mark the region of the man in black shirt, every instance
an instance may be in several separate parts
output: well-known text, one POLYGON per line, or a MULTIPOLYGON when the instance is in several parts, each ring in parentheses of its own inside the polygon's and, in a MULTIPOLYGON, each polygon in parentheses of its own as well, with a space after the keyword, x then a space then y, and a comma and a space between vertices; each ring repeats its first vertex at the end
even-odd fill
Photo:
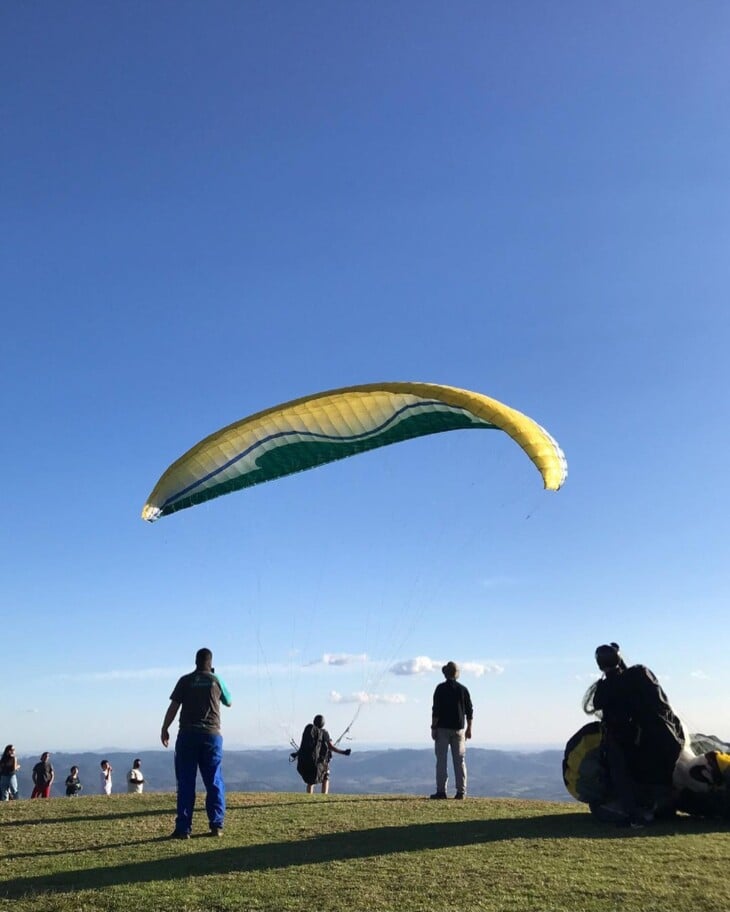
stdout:
POLYGON ((212 652, 208 649, 199 649, 196 655, 196 670, 179 679, 170 697, 171 701, 162 725, 161 742, 166 749, 169 744, 169 728, 181 707, 179 730, 175 746, 175 768, 177 783, 177 817, 173 838, 188 839, 191 831, 197 773, 199 767, 206 790, 206 809, 212 836, 222 836, 225 811, 225 788, 221 772, 223 744, 220 728, 220 704, 231 706, 230 695, 221 678, 215 674, 212 665, 212 652))
POLYGON ((459 669, 455 662, 451 661, 441 668, 446 680, 438 685, 434 691, 433 700, 431 734, 435 743, 436 765, 436 792, 429 797, 436 799, 445 799, 448 780, 447 763, 448 750, 451 749, 455 778, 457 799, 464 799, 466 794, 467 776, 465 757, 465 741, 472 737, 473 707, 468 689, 457 681, 459 669))

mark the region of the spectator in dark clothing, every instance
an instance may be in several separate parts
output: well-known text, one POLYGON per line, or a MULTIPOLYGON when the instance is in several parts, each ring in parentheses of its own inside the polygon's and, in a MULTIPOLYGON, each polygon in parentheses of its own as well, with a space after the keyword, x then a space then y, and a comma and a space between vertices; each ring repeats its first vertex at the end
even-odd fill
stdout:
POLYGON ((212 652, 208 649, 199 649, 196 655, 196 670, 179 679, 170 697, 171 701, 162 725, 161 740, 164 747, 169 746, 169 728, 181 708, 179 730, 175 746, 175 769, 177 781, 177 813, 175 829, 171 838, 188 839, 191 833, 197 773, 199 768, 206 790, 206 808, 211 836, 222 836, 225 811, 225 788, 221 770, 223 751, 223 742, 220 730, 220 704, 231 706, 231 698, 223 680, 215 674, 212 665, 212 652))
POLYGON ((665 693, 652 671, 640 664, 628 667, 621 656, 618 644, 612 643, 597 647, 596 661, 604 676, 589 689, 584 700, 585 711, 600 714, 602 726, 602 753, 617 800, 630 825, 641 826, 652 820, 655 807, 667 799, 671 791, 673 771, 685 740, 682 724, 672 709, 665 693))
POLYGON ((466 794, 467 774, 465 759, 466 740, 471 739, 472 731, 473 707, 468 689, 457 681, 459 669, 455 662, 451 661, 441 668, 446 680, 438 685, 434 691, 432 713, 431 734, 435 744, 436 766, 436 792, 429 797, 436 799, 445 799, 448 780, 447 759, 450 747, 454 769, 457 799, 464 799, 466 794))
POLYGON ((66 777, 65 784, 66 790, 65 794, 69 797, 75 797, 79 795, 82 790, 82 785, 79 778, 79 770, 77 766, 71 766, 69 775, 66 777))

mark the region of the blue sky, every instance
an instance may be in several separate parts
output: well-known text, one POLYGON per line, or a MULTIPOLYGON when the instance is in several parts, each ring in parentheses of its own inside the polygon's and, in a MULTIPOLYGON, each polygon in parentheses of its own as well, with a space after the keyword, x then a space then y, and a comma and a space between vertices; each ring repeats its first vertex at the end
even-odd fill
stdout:
POLYGON ((338 735, 359 709, 350 744, 427 744, 431 694, 446 659, 460 661, 475 704, 475 744, 562 744, 585 721, 579 699, 594 675, 594 646, 617 639, 627 659, 653 667, 691 728, 730 738, 726 683, 728 628, 728 370, 730 257, 730 11, 725 3, 494 3, 46 2, 4 5, 0 40, 3 327, 0 344, 3 384, 2 660, 7 684, 2 738, 24 750, 155 746, 171 687, 202 644, 210 647, 235 699, 223 729, 229 746, 285 745, 319 711, 338 735), (310 392, 379 380, 425 380, 479 390, 526 412, 550 430, 566 451, 571 473, 562 492, 547 495, 524 453, 497 433, 453 433, 392 447, 223 498, 148 525, 138 515, 161 471, 199 438, 252 412, 310 392))

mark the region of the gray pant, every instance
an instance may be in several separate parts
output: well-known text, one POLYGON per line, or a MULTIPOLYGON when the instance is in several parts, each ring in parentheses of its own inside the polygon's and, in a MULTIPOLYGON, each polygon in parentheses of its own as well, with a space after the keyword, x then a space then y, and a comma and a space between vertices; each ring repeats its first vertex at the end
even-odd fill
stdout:
POLYGON ((436 767, 436 788, 438 793, 445 793, 448 783, 447 758, 449 747, 451 751, 457 793, 466 793, 467 775, 465 760, 465 750, 466 746, 464 729, 458 730, 442 728, 437 728, 435 743, 436 767))

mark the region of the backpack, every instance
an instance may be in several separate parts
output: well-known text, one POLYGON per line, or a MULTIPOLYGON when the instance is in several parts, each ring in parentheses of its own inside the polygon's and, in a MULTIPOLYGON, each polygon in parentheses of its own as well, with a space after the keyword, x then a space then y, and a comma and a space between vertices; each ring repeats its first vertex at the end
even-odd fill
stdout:
POLYGON ((307 785, 321 783, 327 770, 329 758, 329 751, 324 730, 317 727, 310 723, 305 728, 302 734, 299 748, 296 754, 297 762, 297 771, 307 785))

